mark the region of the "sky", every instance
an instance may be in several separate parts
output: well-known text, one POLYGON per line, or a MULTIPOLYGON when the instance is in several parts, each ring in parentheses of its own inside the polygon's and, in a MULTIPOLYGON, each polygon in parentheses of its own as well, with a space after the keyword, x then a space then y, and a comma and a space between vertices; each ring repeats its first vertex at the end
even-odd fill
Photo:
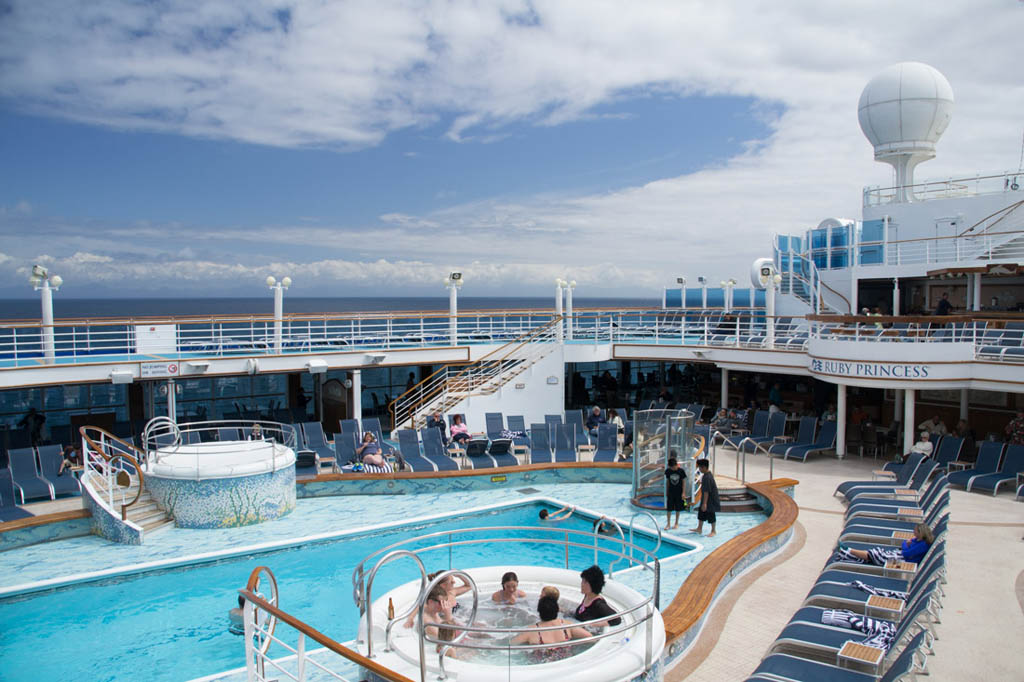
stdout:
POLYGON ((294 296, 443 296, 446 272, 464 272, 463 295, 545 295, 559 277, 577 281, 577 296, 657 296, 678 277, 747 280, 751 261, 770 254, 773 233, 800 233, 828 217, 859 218, 862 186, 892 184, 891 168, 876 163, 857 123, 857 101, 865 84, 884 67, 900 61, 924 61, 943 72, 953 87, 957 104, 935 159, 917 168, 917 179, 1016 169, 1021 154, 1024 93, 1019 46, 1024 30, 1024 3, 1019 0, 714 2, 472 1, 366 2, 174 0, 0 0, 0 297, 34 297, 27 280, 32 263, 42 263, 65 280, 59 297, 262 296, 266 276, 291 276, 294 296))

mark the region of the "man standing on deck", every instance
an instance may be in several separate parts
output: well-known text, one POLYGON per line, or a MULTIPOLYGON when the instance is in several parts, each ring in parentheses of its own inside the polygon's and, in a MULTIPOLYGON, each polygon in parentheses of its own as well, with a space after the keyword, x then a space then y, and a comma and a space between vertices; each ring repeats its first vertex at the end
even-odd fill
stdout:
POLYGON ((943 293, 940 300, 937 305, 935 312, 935 316, 942 316, 949 315, 952 310, 952 306, 949 301, 948 293, 943 293))
POLYGON ((698 526, 689 530, 700 535, 705 521, 711 525, 711 531, 707 537, 714 537, 716 533, 716 512, 720 511, 721 507, 718 489, 713 475, 709 470, 709 459, 698 459, 696 463, 698 470, 702 475, 700 480, 701 498, 698 514, 698 526))

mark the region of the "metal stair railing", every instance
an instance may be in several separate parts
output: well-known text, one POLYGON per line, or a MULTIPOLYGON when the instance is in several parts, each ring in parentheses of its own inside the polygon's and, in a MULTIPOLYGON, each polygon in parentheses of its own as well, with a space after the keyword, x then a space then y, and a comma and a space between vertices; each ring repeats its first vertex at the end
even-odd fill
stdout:
POLYGON ((79 430, 82 440, 83 466, 82 483, 88 485, 96 494, 104 499, 111 510, 115 510, 119 503, 121 520, 126 521, 128 508, 139 500, 144 488, 144 476, 140 462, 145 459, 145 455, 131 444, 113 435, 101 428, 92 426, 82 426, 79 430))
POLYGON ((541 326, 507 343, 469 365, 456 369, 447 366, 443 367, 398 397, 389 405, 393 428, 417 428, 425 423, 425 416, 435 410, 445 412, 470 395, 492 394, 555 349, 558 329, 562 323, 562 317, 557 316, 541 326))

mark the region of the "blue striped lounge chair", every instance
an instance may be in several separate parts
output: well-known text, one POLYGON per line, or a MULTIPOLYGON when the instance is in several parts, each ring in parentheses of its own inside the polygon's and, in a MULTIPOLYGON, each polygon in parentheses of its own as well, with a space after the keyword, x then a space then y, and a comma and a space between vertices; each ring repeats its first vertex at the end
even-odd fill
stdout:
POLYGON ((882 516, 890 518, 895 518, 899 516, 899 510, 903 508, 913 508, 920 509, 926 515, 935 504, 943 505, 948 503, 948 475, 942 475, 933 480, 923 494, 918 500, 869 498, 856 501, 850 504, 846 510, 845 517, 848 520, 858 516, 882 516))
POLYGON ((971 481, 976 477, 998 473, 1004 449, 1004 443, 993 441, 984 441, 978 449, 976 462, 974 467, 960 471, 955 471, 948 474, 948 480, 951 485, 957 485, 969 490, 971 481))
POLYGON ((373 432, 382 450, 385 454, 393 454, 395 450, 391 445, 385 442, 382 431, 379 419, 375 417, 367 417, 362 420, 363 432, 369 431, 373 432))
POLYGON ((1015 484, 1018 472, 1024 471, 1024 445, 1010 444, 1006 449, 1002 466, 998 472, 976 476, 969 480, 967 486, 968 491, 980 490, 991 491, 994 497, 998 492, 999 487, 1006 483, 1015 484))
POLYGON ((568 424, 562 424, 557 427, 555 439, 554 458, 554 462, 577 462, 577 457, 575 435, 573 426, 568 424))
POLYGON ((11 472, 7 467, 0 470, 0 522, 12 521, 33 516, 32 514, 20 508, 16 504, 16 495, 11 472))
POLYGON ((433 464, 438 471, 457 471, 459 468, 458 463, 451 457, 445 453, 440 431, 438 428, 427 427, 421 430, 420 434, 420 438, 423 444, 423 456, 433 464))
POLYGON ((894 496, 897 490, 912 490, 918 493, 932 474, 938 468, 938 463, 929 458, 919 465, 911 478, 905 485, 893 484, 881 486, 857 487, 847 492, 846 497, 848 501, 853 502, 857 500, 877 497, 894 496))
MULTIPOLYGON (((831 577, 839 580, 818 580, 808 594, 802 606, 816 606, 848 609, 856 611, 864 612, 871 593, 853 586, 853 582, 858 581, 875 588, 883 587, 870 582, 871 577, 856 573, 846 573, 840 576, 841 571, 834 571, 831 577)), ((945 565, 944 546, 940 550, 932 554, 926 562, 922 562, 908 585, 903 579, 894 579, 892 588, 884 588, 907 593, 908 598, 913 599, 932 581, 940 579, 940 574, 945 565)))
POLYGON ((615 425, 611 424, 600 424, 598 430, 598 435, 594 454, 593 461, 598 462, 614 462, 617 458, 617 429, 615 425))
POLYGON ((837 425, 835 421, 826 421, 822 423, 817 439, 814 444, 807 446, 795 447, 788 449, 784 456, 784 459, 797 459, 804 462, 809 455, 834 450, 836 441, 837 425))
POLYGON ((37 450, 41 472, 41 477, 51 485, 55 495, 80 495, 81 487, 78 479, 71 471, 66 469, 62 474, 58 474, 63 458, 63 453, 61 445, 40 445, 37 450))
POLYGON ((550 434, 550 428, 549 424, 531 423, 530 434, 531 441, 530 450, 530 464, 550 463, 553 461, 550 434))
POLYGON ((523 447, 528 448, 530 444, 529 433, 525 423, 525 418, 521 415, 508 415, 507 422, 509 431, 523 434, 512 439, 514 448, 519 448, 523 447))
MULTIPOLYGON (((838 585, 847 586, 854 581, 859 581, 876 588, 889 590, 908 591, 908 582, 904 577, 894 576, 890 577, 883 574, 870 574, 848 569, 847 565, 823 571, 818 577, 811 591, 811 595, 820 587, 827 585, 838 585)), ((945 540, 937 540, 926 557, 921 562, 915 575, 927 573, 929 582, 932 574, 942 582, 945 569, 945 540)))
MULTIPOLYGON (((891 542, 895 533, 900 531, 907 532, 913 531, 917 521, 879 518, 875 517, 857 517, 846 523, 840 533, 839 541, 843 542, 867 538, 881 542, 891 542)), ((934 529, 940 520, 948 514, 948 508, 934 504, 931 509, 926 513, 921 522, 934 529)))
POLYGON ((30 447, 11 449, 8 453, 9 464, 13 485, 20 495, 22 504, 29 500, 49 499, 53 501, 55 497, 52 485, 38 474, 34 449, 30 447))
POLYGON ((915 668, 915 657, 925 655, 920 650, 926 634, 922 631, 915 636, 880 678, 873 674, 855 671, 830 664, 802 658, 787 654, 772 654, 764 658, 754 672, 755 678, 760 675, 762 679, 789 680, 820 680, 824 682, 901 682, 909 679, 915 668))

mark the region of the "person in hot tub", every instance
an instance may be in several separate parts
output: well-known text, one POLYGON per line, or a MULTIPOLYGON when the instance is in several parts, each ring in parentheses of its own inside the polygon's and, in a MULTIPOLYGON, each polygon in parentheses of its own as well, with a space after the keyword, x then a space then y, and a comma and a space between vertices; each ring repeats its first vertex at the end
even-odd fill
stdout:
MULTIPOLYGON (((556 644, 573 640, 590 637, 591 633, 579 626, 574 626, 559 618, 559 609, 557 599, 550 597, 541 597, 538 602, 537 609, 540 620, 532 628, 542 628, 554 626, 564 626, 559 629, 549 630, 539 630, 533 629, 519 634, 511 639, 510 644, 556 644)), ((572 650, 566 646, 532 650, 530 654, 545 662, 562 659, 572 655, 572 650)))
POLYGON ((583 600, 575 610, 574 615, 577 620, 584 621, 599 621, 591 625, 609 625, 616 626, 622 623, 620 617, 607 618, 615 615, 615 612, 600 595, 605 583, 605 575, 599 566, 594 565, 581 572, 581 591, 583 595, 583 600))
POLYGON ((501 582, 501 589, 492 594, 492 601, 499 603, 510 604, 515 604, 517 600, 526 597, 525 591, 518 589, 518 578, 515 572, 510 572, 505 573, 502 577, 501 582))

